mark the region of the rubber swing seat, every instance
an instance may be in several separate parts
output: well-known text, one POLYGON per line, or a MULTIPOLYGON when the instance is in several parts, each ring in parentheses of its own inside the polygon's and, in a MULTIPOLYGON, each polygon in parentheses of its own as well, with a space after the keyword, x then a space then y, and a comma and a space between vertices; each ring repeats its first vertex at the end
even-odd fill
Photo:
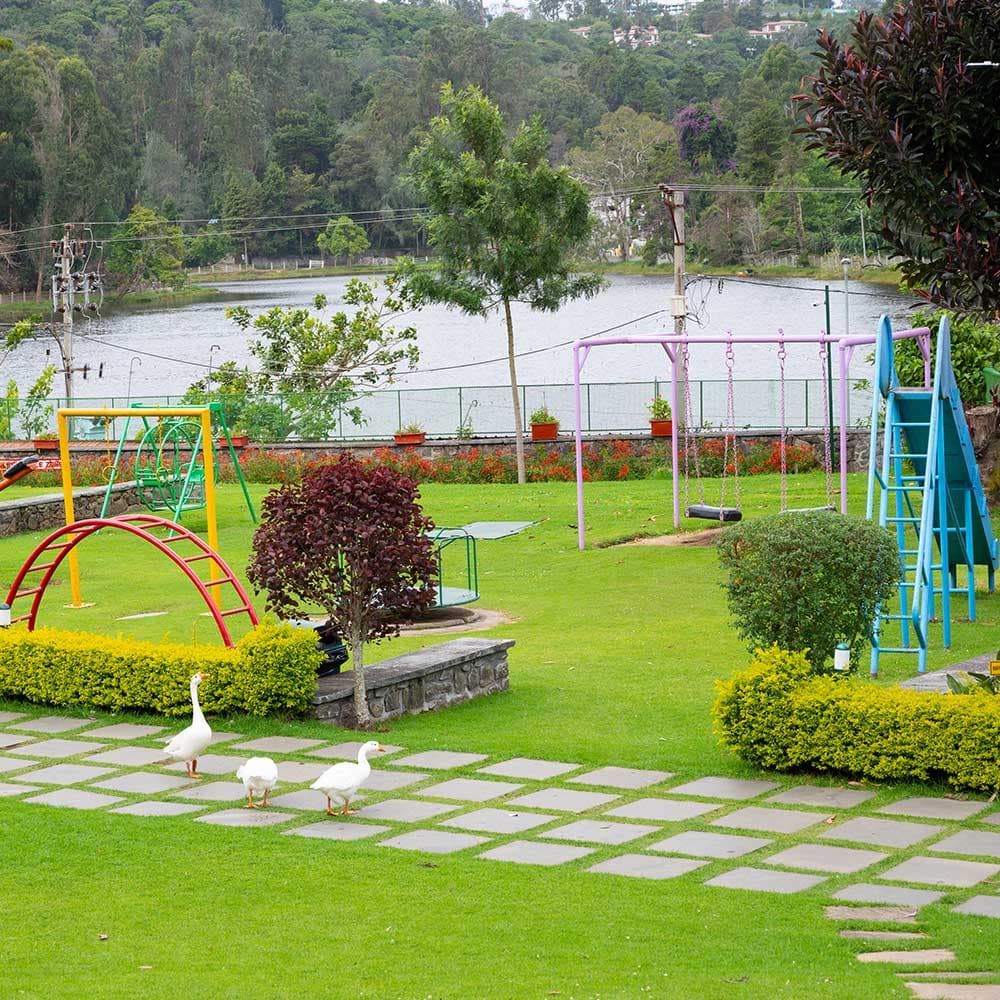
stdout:
POLYGON ((685 515, 690 518, 698 518, 726 522, 737 522, 742 520, 742 511, 737 508, 723 508, 705 505, 692 505, 686 508, 685 515))

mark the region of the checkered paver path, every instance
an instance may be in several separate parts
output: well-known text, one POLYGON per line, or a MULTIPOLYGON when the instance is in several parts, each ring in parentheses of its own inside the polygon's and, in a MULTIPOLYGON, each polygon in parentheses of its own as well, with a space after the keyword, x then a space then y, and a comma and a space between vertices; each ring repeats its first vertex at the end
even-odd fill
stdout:
MULTIPOLYGON (((212 751, 198 760, 204 780, 189 779, 182 764, 165 764, 161 745, 171 729, 49 715, 33 719, 26 713, 0 713, 0 797, 34 807, 98 810, 135 817, 173 817, 175 821, 251 829, 242 836, 290 835, 316 841, 350 842, 439 856, 473 857, 488 862, 566 868, 578 877, 615 876, 654 882, 679 878, 698 879, 708 892, 817 893, 828 917, 848 924, 841 936, 883 948, 859 953, 858 960, 913 965, 912 977, 925 976, 951 954, 927 939, 919 949, 894 950, 885 943, 927 937, 913 926, 890 932, 885 924, 914 924, 925 906, 948 906, 952 912, 1000 921, 1000 813, 984 799, 941 796, 898 797, 892 790, 813 784, 795 779, 676 775, 672 771, 488 755, 444 748, 413 753, 388 745, 355 803, 356 815, 325 817, 325 797, 307 787, 330 763, 355 757, 359 743, 275 736, 248 740, 238 733, 216 733, 212 751), (280 778, 269 809, 248 810, 234 770, 249 757, 264 754, 275 756, 280 778)), ((927 983, 901 974, 916 996, 981 996, 972 992, 919 992, 927 983)), ((978 983, 982 989, 1000 991, 1000 985, 978 983)))

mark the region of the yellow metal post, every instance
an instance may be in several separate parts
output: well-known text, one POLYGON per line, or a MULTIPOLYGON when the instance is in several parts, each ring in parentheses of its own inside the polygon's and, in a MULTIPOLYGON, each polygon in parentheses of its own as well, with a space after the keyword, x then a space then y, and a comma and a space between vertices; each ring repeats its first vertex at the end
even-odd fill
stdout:
MULTIPOLYGON (((69 424, 66 410, 58 410, 57 416, 62 488, 63 493, 65 522, 68 526, 75 521, 69 442, 69 424)), ((68 561, 71 591, 71 602, 70 607, 77 608, 83 607, 81 592, 77 551, 73 547, 68 554, 68 561)))

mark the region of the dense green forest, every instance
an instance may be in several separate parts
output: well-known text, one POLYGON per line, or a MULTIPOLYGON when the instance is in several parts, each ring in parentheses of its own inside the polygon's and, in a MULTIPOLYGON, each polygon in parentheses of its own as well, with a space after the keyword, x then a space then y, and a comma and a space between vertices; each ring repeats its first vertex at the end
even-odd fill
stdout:
POLYGON ((114 233, 137 205, 178 223, 177 253, 191 266, 246 247, 252 256, 316 255, 316 240, 330 217, 347 213, 363 225, 376 252, 420 248, 423 238, 406 162, 421 130, 438 111, 441 84, 479 85, 513 123, 538 113, 551 135, 551 157, 590 185, 602 224, 595 251, 654 255, 670 242, 655 183, 685 180, 716 189, 690 193, 689 237, 693 254, 717 263, 749 261, 775 251, 801 256, 849 247, 859 234, 859 204, 852 186, 801 145, 790 99, 814 64, 816 29, 845 30, 846 17, 794 4, 789 15, 807 23, 772 38, 750 33, 781 13, 756 1, 737 3, 708 0, 681 18, 633 3, 541 1, 529 19, 513 14, 489 18, 478 0, 409 3, 330 0, 8 0, 0 9, 0 247, 2 288, 32 287, 51 259, 47 241, 68 221, 89 223, 97 239, 114 233), (613 32, 636 24, 658 28, 658 43, 636 48, 613 42, 613 32))

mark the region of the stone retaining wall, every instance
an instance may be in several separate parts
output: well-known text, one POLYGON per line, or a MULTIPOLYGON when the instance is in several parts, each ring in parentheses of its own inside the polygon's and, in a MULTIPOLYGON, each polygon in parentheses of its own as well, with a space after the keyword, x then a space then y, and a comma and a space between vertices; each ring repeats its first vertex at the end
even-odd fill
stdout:
MULTIPOLYGON (((507 652, 515 641, 467 637, 457 639, 391 658, 366 668, 365 675, 369 710, 377 723, 404 714, 414 714, 445 707, 477 697, 506 690, 509 686, 507 652)), ((345 728, 354 728, 356 723, 353 701, 353 677, 349 672, 319 679, 314 700, 314 717, 345 728)))
MULTIPOLYGON (((63 496, 60 492, 45 495, 0 502, 0 538, 24 532, 57 528, 65 525, 63 496)), ((74 491, 74 511, 77 519, 99 516, 107 487, 94 487, 74 491)), ((122 515, 141 505, 134 482, 114 485, 108 516, 122 515)))

